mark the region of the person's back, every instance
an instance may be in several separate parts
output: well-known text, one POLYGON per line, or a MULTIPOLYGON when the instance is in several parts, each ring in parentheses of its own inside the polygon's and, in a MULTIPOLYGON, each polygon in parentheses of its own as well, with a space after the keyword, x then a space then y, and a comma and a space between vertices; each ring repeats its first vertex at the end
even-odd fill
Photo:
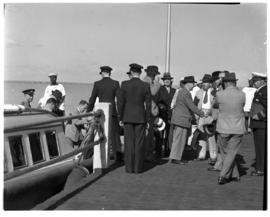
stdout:
POLYGON ((112 104, 112 115, 116 115, 115 98, 119 89, 119 82, 110 78, 111 77, 104 77, 104 78, 96 82, 95 82, 94 86, 95 86, 93 90, 94 92, 91 96, 90 100, 89 101, 90 110, 92 110, 93 109, 96 97, 100 98, 99 99, 99 102, 107 102, 112 104))
POLYGON ((149 85, 138 78, 132 78, 131 80, 125 81, 122 84, 122 93, 125 101, 125 105, 123 109, 123 122, 134 123, 145 123, 146 121, 146 117, 145 102, 147 97, 150 98, 149 93, 150 95, 150 92, 149 85))
POLYGON ((243 108, 245 103, 245 94, 241 91, 235 87, 231 86, 229 87, 228 87, 224 90, 217 93, 217 97, 216 99, 219 105, 219 110, 217 124, 217 130, 219 133, 236 134, 244 134, 245 130, 245 123, 244 112, 243 108))

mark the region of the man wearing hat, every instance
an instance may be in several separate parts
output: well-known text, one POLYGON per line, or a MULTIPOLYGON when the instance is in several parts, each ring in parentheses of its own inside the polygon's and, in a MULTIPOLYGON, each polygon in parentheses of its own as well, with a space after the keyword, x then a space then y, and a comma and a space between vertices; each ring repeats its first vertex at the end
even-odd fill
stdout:
POLYGON ((149 122, 150 116, 151 97, 150 88, 146 83, 140 80, 141 71, 143 67, 135 63, 130 65, 130 71, 132 75, 131 79, 122 82, 121 87, 120 94, 117 102, 121 125, 124 124, 124 142, 125 148, 124 152, 125 164, 125 168, 127 173, 139 173, 143 171, 143 167, 145 148, 144 142, 145 140, 145 133, 147 122, 149 122))
POLYGON ((119 131, 120 131, 119 126, 118 116, 116 108, 116 99, 118 92, 119 94, 120 87, 119 82, 110 78, 111 74, 112 68, 108 66, 101 66, 100 69, 100 74, 102 77, 102 79, 98 81, 94 82, 94 84, 90 99, 89 100, 89 104, 88 111, 92 111, 94 107, 96 100, 97 96, 99 98, 99 102, 104 102, 111 103, 112 109, 112 119, 111 126, 112 132, 111 130, 112 142, 112 148, 113 154, 115 161, 122 161, 121 147, 119 131))
POLYGON ((267 81, 266 83, 267 75, 260 73, 252 73, 253 77, 252 78, 254 86, 257 90, 254 95, 251 107, 250 116, 251 119, 250 126, 253 131, 256 159, 255 170, 250 174, 253 176, 263 176, 264 174, 265 166, 267 161, 265 160, 267 155, 266 147, 267 143, 267 115, 267 81))
POLYGON ((30 104, 33 100, 35 89, 27 89, 21 92, 24 94, 24 100, 19 104, 25 106, 25 108, 31 108, 31 104, 30 104))
POLYGON ((176 90, 175 88, 172 88, 172 83, 173 77, 171 77, 170 73, 164 73, 162 79, 164 83, 164 85, 160 87, 160 88, 156 95, 155 100, 156 101, 159 108, 159 117, 161 117, 165 122, 166 123, 165 132, 162 132, 161 137, 161 142, 160 144, 156 144, 156 151, 160 158, 161 157, 162 145, 164 145, 165 155, 169 154, 169 147, 168 142, 170 127, 170 122, 172 114, 171 105, 172 100, 176 90))
MULTIPOLYGON (((151 111, 150 115, 149 128, 147 133, 146 142, 146 153, 145 151, 146 157, 146 161, 150 162, 154 162, 158 156, 155 155, 155 148, 157 144, 161 144, 160 139, 159 133, 156 133, 153 128, 154 121, 156 117, 157 117, 159 113, 159 109, 157 105, 156 99, 155 97, 161 86, 159 82, 159 78, 158 76, 160 73, 157 66, 153 65, 150 65, 145 69, 146 75, 143 81, 150 85, 150 89, 152 98, 151 103, 151 111)), ((156 154, 160 154, 158 153, 156 153, 156 154)))
POLYGON ((183 164, 187 163, 182 158, 183 151, 187 141, 188 132, 191 127, 191 123, 193 112, 201 117, 205 116, 202 110, 199 110, 193 102, 192 97, 190 92, 194 86, 195 83, 194 76, 186 76, 182 81, 184 87, 179 90, 176 101, 175 106, 172 113, 171 123, 174 126, 173 131, 173 140, 170 154, 169 158, 171 163, 183 164))
POLYGON ((39 106, 42 108, 44 107, 46 102, 52 95, 53 91, 57 90, 61 92, 62 95, 60 100, 59 103, 59 110, 60 110, 59 114, 60 116, 64 116, 65 110, 65 105, 64 103, 66 94, 65 89, 63 85, 57 82, 57 74, 55 73, 51 73, 47 76, 50 78, 50 84, 46 87, 43 98, 41 98, 39 102, 39 106))
POLYGON ((218 184, 222 185, 227 183, 233 180, 238 181, 240 180, 239 172, 236 164, 235 159, 237 153, 240 147, 242 138, 245 131, 245 117, 244 113, 243 108, 245 104, 245 96, 243 92, 236 87, 237 80, 234 72, 233 72, 226 75, 223 80, 225 86, 225 90, 217 92, 215 102, 218 105, 219 111, 216 128, 216 130, 218 133, 218 144, 220 151, 222 162, 222 166, 218 180, 218 184))
POLYGON ((209 135, 206 131, 204 126, 209 125, 213 123, 214 119, 212 116, 212 105, 214 101, 214 98, 212 94, 212 87, 211 89, 212 81, 212 76, 209 74, 205 74, 202 79, 202 89, 199 90, 196 94, 194 101, 196 105, 197 105, 200 110, 201 108, 206 117, 200 118, 198 120, 198 130, 200 131, 200 135, 198 139, 199 141, 199 145, 201 146, 201 150, 198 157, 199 160, 204 160, 206 156, 206 150, 207 142, 209 146, 210 162, 212 164, 214 164, 216 160, 217 156, 217 147, 215 139, 215 135, 209 135))

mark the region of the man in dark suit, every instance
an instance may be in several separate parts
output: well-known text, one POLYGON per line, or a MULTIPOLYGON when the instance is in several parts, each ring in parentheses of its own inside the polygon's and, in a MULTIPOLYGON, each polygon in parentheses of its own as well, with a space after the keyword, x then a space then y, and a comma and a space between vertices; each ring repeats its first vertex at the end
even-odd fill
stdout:
POLYGON ((161 155, 162 147, 163 144, 164 146, 165 155, 169 154, 169 148, 168 141, 170 129, 170 123, 172 114, 171 105, 172 99, 175 93, 176 89, 172 87, 172 83, 173 77, 171 77, 170 73, 164 73, 162 79, 164 83, 164 85, 160 87, 160 88, 155 98, 157 98, 155 100, 159 108, 159 117, 160 117, 165 121, 166 125, 165 131, 162 131, 161 140, 161 144, 156 144, 156 151, 158 155, 161 155))
POLYGON ((251 119, 250 126, 253 131, 254 141, 255 145, 256 163, 255 169, 256 170, 251 173, 252 176, 262 176, 264 175, 265 165, 265 160, 267 152, 266 145, 267 120, 267 90, 266 75, 259 73, 254 73, 252 78, 254 86, 257 90, 255 93, 252 104, 251 109, 250 115, 251 119))
POLYGON ((112 148, 114 159, 117 161, 121 161, 121 147, 120 143, 119 126, 118 116, 116 108, 116 102, 115 104, 116 97, 119 92, 120 88, 119 82, 110 78, 112 68, 108 66, 102 66, 101 68, 100 66, 101 71, 100 73, 102 77, 102 79, 94 83, 94 84, 91 96, 89 100, 89 104, 88 111, 92 111, 97 97, 99 98, 99 102, 104 102, 111 103, 111 115, 112 113, 111 119, 112 117, 111 126, 111 134, 112 148))
POLYGON ((143 171, 144 154, 145 150, 144 144, 145 140, 145 134, 146 124, 149 120, 150 116, 151 96, 150 89, 149 85, 144 82, 140 80, 141 71, 143 67, 137 64, 130 64, 130 71, 133 77, 129 80, 122 82, 120 94, 118 100, 118 109, 120 116, 120 121, 121 125, 124 124, 124 128, 125 160, 125 167, 127 173, 139 173, 143 171))

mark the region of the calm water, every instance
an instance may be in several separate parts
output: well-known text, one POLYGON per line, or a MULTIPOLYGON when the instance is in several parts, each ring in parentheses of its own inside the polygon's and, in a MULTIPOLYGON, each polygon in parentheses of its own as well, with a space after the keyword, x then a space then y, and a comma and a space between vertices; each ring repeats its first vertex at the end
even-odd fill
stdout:
MULTIPOLYGON (((46 82, 35 82, 15 81, 5 81, 4 84, 4 103, 7 104, 20 104, 20 103, 23 99, 23 95, 22 91, 26 89, 32 88, 36 90, 32 104, 31 104, 33 108, 37 106, 39 99, 43 97, 46 86, 50 83, 46 82)), ((79 83, 63 83, 59 82, 64 85, 66 93, 65 103, 66 105, 66 112, 74 111, 79 101, 83 99, 87 101, 88 101, 92 90, 93 85, 91 84, 79 83)))

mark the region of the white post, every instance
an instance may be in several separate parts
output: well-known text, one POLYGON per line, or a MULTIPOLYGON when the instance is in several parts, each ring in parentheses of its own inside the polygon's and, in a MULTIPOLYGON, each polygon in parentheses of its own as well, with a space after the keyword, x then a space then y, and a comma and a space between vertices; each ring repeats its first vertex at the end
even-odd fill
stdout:
MULTIPOLYGON (((94 172, 108 168, 110 159, 109 153, 110 149, 111 137, 110 133, 111 131, 110 127, 111 125, 111 104, 109 103, 96 103, 94 109, 95 111, 99 109, 103 110, 104 114, 105 114, 104 127, 105 134, 106 138, 105 142, 94 146, 93 163, 93 172, 94 172)), ((97 134, 94 140, 96 140, 98 139, 98 135, 97 134)))
POLYGON ((168 10, 167 25, 167 35, 166 52, 166 59, 165 72, 170 72, 170 50, 171 34, 171 5, 169 2, 168 6, 168 10))

